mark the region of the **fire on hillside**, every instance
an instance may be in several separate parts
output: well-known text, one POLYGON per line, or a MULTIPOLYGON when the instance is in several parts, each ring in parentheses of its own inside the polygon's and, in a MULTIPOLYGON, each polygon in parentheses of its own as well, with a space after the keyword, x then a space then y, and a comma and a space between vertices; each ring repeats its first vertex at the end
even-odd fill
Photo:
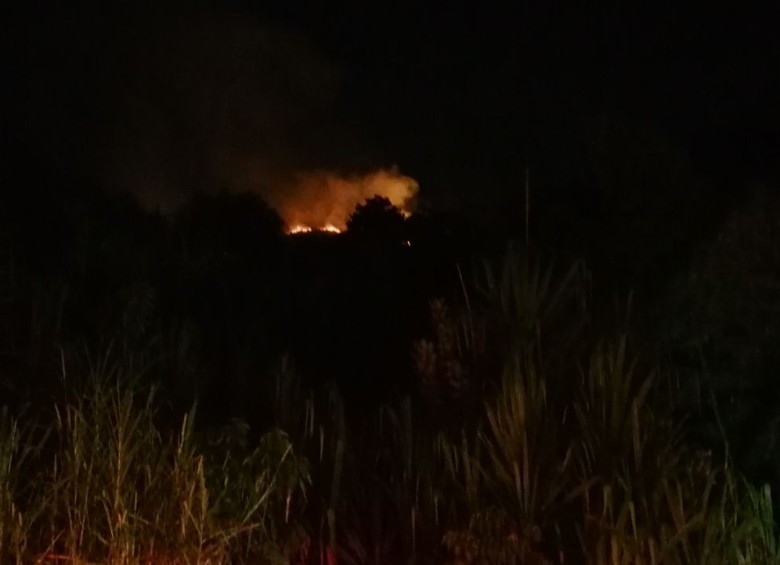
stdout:
POLYGON ((384 196, 407 217, 414 211, 414 200, 419 188, 417 180, 402 174, 395 168, 377 170, 363 175, 342 175, 327 171, 315 171, 298 175, 294 187, 284 195, 276 198, 271 202, 281 215, 287 227, 286 232, 291 235, 314 232, 340 233, 346 230, 348 219, 357 206, 373 196, 384 196))
POLYGON ((321 232, 337 234, 342 233, 342 230, 331 224, 327 224, 320 227, 313 227, 300 224, 295 224, 287 229, 286 232, 288 235, 292 235, 316 232, 321 232))

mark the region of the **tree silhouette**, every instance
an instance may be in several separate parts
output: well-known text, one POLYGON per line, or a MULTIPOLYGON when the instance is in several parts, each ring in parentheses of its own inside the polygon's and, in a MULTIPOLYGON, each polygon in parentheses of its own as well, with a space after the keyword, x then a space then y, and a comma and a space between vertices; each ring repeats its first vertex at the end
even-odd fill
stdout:
POLYGON ((247 193, 232 194, 223 192, 213 195, 199 195, 195 197, 180 219, 186 232, 200 244, 213 247, 221 253, 228 252, 232 254, 250 254, 256 251, 258 247, 281 236, 283 223, 277 213, 255 194, 247 193))
POLYGON ((367 239, 394 242, 404 241, 405 219, 401 210, 393 204, 388 198, 377 195, 366 200, 363 204, 359 204, 351 215, 347 223, 348 232, 367 239))
POLYGON ((780 393, 776 384, 780 361, 777 345, 780 340, 780 285, 777 275, 780 270, 780 198, 768 187, 759 186, 750 200, 732 213, 715 239, 701 251, 685 274, 680 276, 672 287, 661 315, 663 320, 661 340, 676 358, 676 369, 683 376, 687 371, 691 406, 700 401, 700 378, 702 359, 706 362, 705 380, 722 409, 718 424, 710 429, 716 439, 720 434, 720 425, 725 427, 736 463, 753 479, 777 481, 780 476, 780 459, 775 455, 780 441, 780 393))

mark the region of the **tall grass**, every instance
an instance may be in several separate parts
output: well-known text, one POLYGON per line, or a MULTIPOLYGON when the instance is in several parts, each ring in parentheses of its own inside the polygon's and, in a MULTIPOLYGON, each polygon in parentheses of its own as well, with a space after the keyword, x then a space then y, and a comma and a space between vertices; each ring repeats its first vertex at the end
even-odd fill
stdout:
POLYGON ((637 374, 636 364, 625 360, 625 340, 611 346, 597 348, 580 385, 582 391, 569 406, 561 406, 547 389, 545 378, 531 364, 510 366, 496 398, 485 402, 483 424, 475 435, 444 441, 443 451, 456 500, 460 500, 459 518, 452 522, 443 542, 459 563, 548 563, 579 562, 616 565, 637 564, 676 564, 778 563, 778 539, 768 487, 757 489, 741 479, 727 460, 717 465, 707 453, 687 447, 678 428, 664 416, 657 414, 650 399, 655 381, 652 374, 637 374))
POLYGON ((443 542, 457 563, 552 563, 579 562, 599 564, 777 563, 777 533, 768 488, 756 489, 740 478, 727 459, 716 464, 707 453, 688 446, 679 422, 673 421, 668 406, 666 379, 651 363, 632 354, 628 334, 598 341, 580 340, 576 343, 546 339, 551 313, 560 309, 562 296, 587 297, 587 292, 565 287, 578 283, 567 274, 557 292, 540 291, 551 286, 536 268, 523 268, 525 259, 510 256, 500 279, 489 279, 487 315, 504 317, 503 326, 514 329, 500 386, 486 397, 477 430, 439 439, 456 508, 443 542))
POLYGON ((74 562, 129 564, 162 562, 202 564, 241 563, 284 563, 296 543, 298 517, 310 478, 306 461, 298 457, 285 433, 274 429, 263 435, 256 447, 250 447, 243 427, 227 429, 209 441, 196 434, 193 411, 185 415, 178 430, 163 431, 158 426, 158 404, 155 388, 145 388, 118 372, 94 375, 52 407, 54 421, 46 448, 36 456, 36 475, 29 479, 35 491, 23 491, 10 471, 17 466, 9 459, 25 452, 15 424, 5 424, 0 430, 4 471, 0 478, 0 550, 22 563, 38 558, 59 558, 74 562))
POLYGON ((142 385, 131 369, 98 363, 83 379, 67 378, 65 393, 35 420, 51 425, 24 426, 5 412, 0 415, 0 562, 26 563, 55 558, 71 563, 150 564, 342 564, 359 565, 443 563, 472 564, 715 565, 780 563, 780 544, 769 488, 750 485, 737 474, 730 461, 691 445, 667 406, 675 388, 652 361, 637 354, 631 334, 592 336, 587 272, 579 264, 558 274, 527 258, 509 254, 501 266, 487 271, 476 288, 465 288, 465 310, 456 312, 441 301, 434 304, 434 337, 415 350, 422 379, 419 394, 391 400, 365 420, 348 419, 343 397, 333 387, 303 391, 292 364, 284 361, 273 385, 273 427, 258 435, 238 420, 216 430, 200 430, 195 409, 172 420, 156 388, 142 385))
POLYGON ((7 409, 3 408, 0 412, 0 562, 22 564, 27 554, 29 522, 31 517, 18 507, 16 497, 23 487, 21 473, 32 447, 25 444, 25 430, 21 429, 17 420, 9 414, 7 409))

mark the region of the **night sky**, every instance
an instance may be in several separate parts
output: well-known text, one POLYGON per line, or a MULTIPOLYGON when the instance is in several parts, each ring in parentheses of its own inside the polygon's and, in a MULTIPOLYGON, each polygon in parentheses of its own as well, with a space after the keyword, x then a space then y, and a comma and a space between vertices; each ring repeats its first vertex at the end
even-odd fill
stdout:
POLYGON ((199 4, 135 3, 107 7, 80 3, 34 3, 10 18, 4 83, 11 94, 4 121, 8 130, 44 151, 50 161, 102 173, 101 183, 165 193, 212 178, 228 184, 236 162, 252 161, 267 177, 283 177, 293 170, 324 166, 350 170, 395 164, 420 181, 424 194, 449 201, 491 200, 486 195, 517 188, 527 165, 533 171, 551 139, 560 140, 603 118, 648 128, 689 156, 698 175, 752 180, 777 178, 780 51, 769 14, 671 8, 573 4, 542 8, 484 4, 469 9, 420 3, 289 4, 256 2, 199 4))
POLYGON ((541 9, 485 6, 469 9, 423 7, 378 9, 372 2, 359 9, 340 11, 302 9, 275 17, 313 36, 330 56, 349 71, 348 104, 356 109, 382 146, 391 147, 436 183, 432 171, 457 167, 456 177, 491 174, 507 179, 516 163, 532 156, 543 132, 577 127, 580 119, 606 114, 652 124, 691 154, 704 171, 722 173, 724 168, 753 169, 756 175, 768 174, 778 156, 777 138, 780 52, 769 14, 701 11, 686 7, 660 8, 655 3, 644 8, 574 3, 541 9))

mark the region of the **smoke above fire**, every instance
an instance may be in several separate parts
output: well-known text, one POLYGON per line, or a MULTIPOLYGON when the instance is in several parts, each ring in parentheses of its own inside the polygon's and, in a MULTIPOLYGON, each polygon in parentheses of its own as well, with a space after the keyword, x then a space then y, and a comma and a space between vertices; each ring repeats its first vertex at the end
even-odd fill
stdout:
POLYGON ((408 214, 412 212, 419 183, 396 168, 384 166, 395 158, 373 145, 353 119, 343 95, 350 77, 303 35, 233 13, 208 8, 156 13, 153 19, 143 6, 107 10, 52 27, 59 35, 30 55, 36 61, 25 89, 33 93, 21 122, 30 123, 30 135, 43 157, 63 163, 108 190, 130 193, 149 209, 175 213, 195 195, 227 192, 256 194, 279 213, 289 230, 296 226, 313 229, 343 230, 355 206, 376 195, 385 197, 408 214), (83 49, 64 39, 78 36, 88 42, 83 49), (66 68, 69 81, 46 69, 66 68), (101 58, 84 61, 84 53, 101 53, 101 58), (36 131, 65 132, 42 138, 36 131), (71 51, 58 48, 69 44, 71 51))
POLYGON ((276 191, 269 196, 269 204, 278 211, 285 223, 288 231, 306 231, 310 229, 328 231, 343 231, 346 227, 349 217, 358 205, 375 196, 385 197, 395 206, 408 215, 414 212, 415 197, 419 189, 419 183, 414 179, 400 173, 396 167, 391 167, 360 174, 341 174, 324 170, 304 172, 296 174, 293 182, 283 190, 276 191))

